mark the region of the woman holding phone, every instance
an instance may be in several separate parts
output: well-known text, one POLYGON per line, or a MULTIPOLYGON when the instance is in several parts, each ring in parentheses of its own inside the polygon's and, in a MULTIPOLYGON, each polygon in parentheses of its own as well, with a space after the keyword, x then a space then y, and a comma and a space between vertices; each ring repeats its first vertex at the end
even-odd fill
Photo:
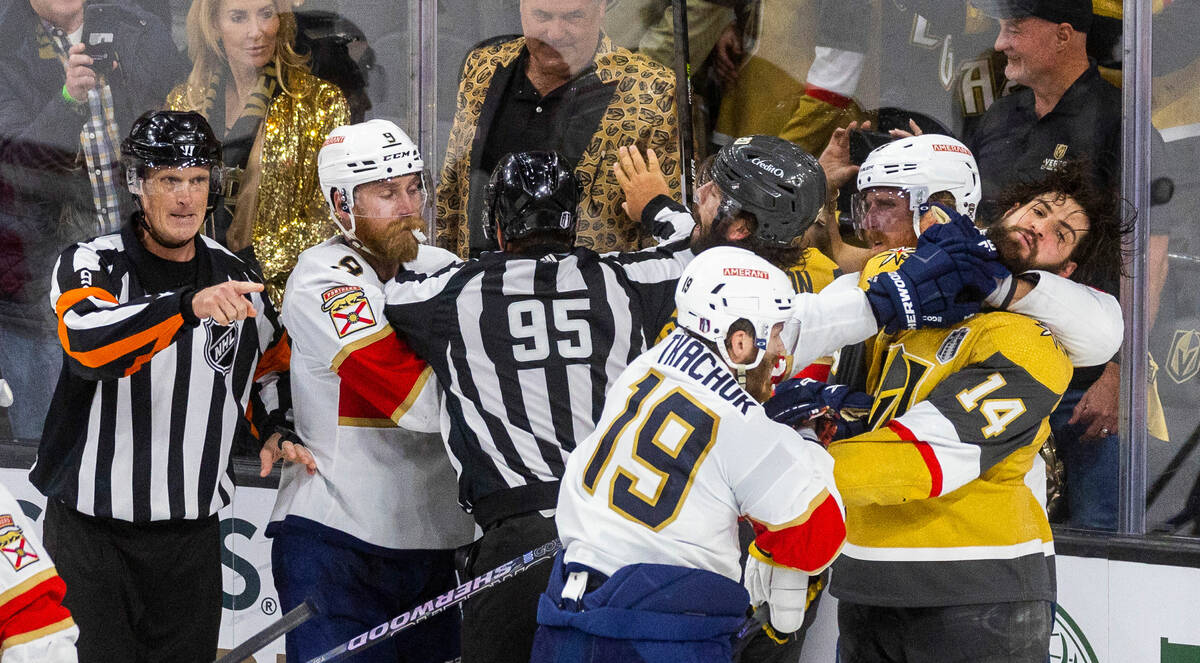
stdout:
POLYGON ((261 266, 271 300, 278 308, 288 276, 300 252, 335 233, 317 182, 316 155, 330 130, 349 121, 348 106, 339 88, 310 74, 304 58, 294 50, 296 23, 287 0, 194 0, 187 17, 188 52, 194 66, 186 82, 172 90, 166 102, 171 110, 194 110, 205 116, 224 145, 224 162, 227 166, 224 205, 217 208, 204 231, 240 255, 254 257, 261 266))

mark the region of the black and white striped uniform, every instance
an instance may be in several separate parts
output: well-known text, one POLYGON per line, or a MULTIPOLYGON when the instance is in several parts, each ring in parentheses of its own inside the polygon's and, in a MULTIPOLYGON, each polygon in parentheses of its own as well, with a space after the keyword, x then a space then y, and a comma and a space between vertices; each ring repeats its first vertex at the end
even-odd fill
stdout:
POLYGON ((481 508, 480 498, 518 488, 524 506, 552 507, 568 453, 592 431, 602 411, 605 391, 630 362, 646 349, 673 311, 675 284, 692 255, 686 242, 694 223, 689 215, 661 213, 657 218, 671 217, 670 223, 647 219, 662 244, 638 252, 599 254, 582 247, 567 252, 524 255, 496 252, 428 274, 402 272, 387 287, 387 318, 417 353, 431 365, 446 394, 444 433, 459 476, 461 502, 483 525, 498 516, 511 515, 512 508, 481 508))
MULTIPOLYGON (((261 355, 278 346, 282 332, 276 316, 261 292, 248 295, 259 315, 224 327, 191 315, 190 296, 205 287, 230 280, 261 281, 251 268, 209 238, 197 236, 194 277, 180 276, 183 263, 171 264, 145 251, 129 223, 120 232, 82 242, 64 251, 55 267, 50 300, 58 316, 64 362, 30 480, 45 494, 86 515, 136 522, 205 518, 229 503, 233 489, 229 455, 236 436, 248 434, 245 410, 261 355), (188 283, 164 290, 159 283, 188 283)), ((275 373, 260 377, 262 403, 270 411, 278 405, 275 373)))

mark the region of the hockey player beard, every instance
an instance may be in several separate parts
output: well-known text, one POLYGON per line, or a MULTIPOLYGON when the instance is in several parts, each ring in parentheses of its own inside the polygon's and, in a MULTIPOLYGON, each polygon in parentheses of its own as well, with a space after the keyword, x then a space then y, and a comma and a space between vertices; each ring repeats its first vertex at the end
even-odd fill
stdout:
POLYGON ((377 234, 365 234, 359 238, 371 253, 385 260, 406 263, 416 259, 418 251, 419 242, 413 231, 423 231, 426 225, 422 215, 418 213, 401 217, 395 221, 387 225, 385 230, 377 234))
POLYGON ((1014 274, 1018 274, 1034 269, 1057 273, 1061 271, 1067 261, 1054 265, 1045 265, 1038 262, 1037 242, 1030 232, 1007 222, 1007 218, 1003 218, 989 227, 986 232, 987 238, 993 242, 999 255, 1000 262, 1014 274), (1028 247, 1028 255, 1021 255, 1026 243, 1028 247))
POLYGON ((744 390, 759 402, 763 403, 773 395, 773 388, 772 375, 779 359, 778 355, 761 350, 764 354, 761 362, 755 367, 746 371, 744 390))

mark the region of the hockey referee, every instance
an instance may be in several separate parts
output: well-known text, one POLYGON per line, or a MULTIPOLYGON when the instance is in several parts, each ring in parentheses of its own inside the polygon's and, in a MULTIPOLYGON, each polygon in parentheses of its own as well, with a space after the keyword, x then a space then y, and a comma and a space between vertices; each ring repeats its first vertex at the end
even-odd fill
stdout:
MULTIPOLYGON (((568 453, 596 426, 606 389, 650 343, 674 308, 674 287, 692 252, 687 248, 694 223, 690 215, 676 215, 675 223, 648 220, 645 230, 659 240, 660 246, 636 252, 600 254, 574 244, 580 191, 575 175, 561 156, 553 152, 523 152, 504 156, 490 178, 484 212, 490 235, 498 238, 501 249, 428 275, 403 270, 386 287, 388 320, 435 372, 444 392, 449 427, 447 444, 459 470, 460 502, 469 508, 484 533, 465 572, 475 576, 557 537, 551 514, 568 453)), ((463 617, 462 659, 464 663, 528 661, 536 626, 537 599, 549 578, 549 567, 530 571, 466 602, 463 617)))
MULTIPOLYGON (((50 293, 65 357, 30 481, 48 497, 43 536, 67 588, 65 602, 79 626, 78 657, 82 663, 121 661, 210 662, 216 652, 222 599, 218 510, 229 503, 233 488, 229 458, 234 439, 247 433, 245 410, 259 366, 287 348, 256 271, 198 232, 218 193, 221 147, 203 117, 193 112, 150 111, 137 120, 121 146, 128 186, 139 206, 120 231, 66 248, 55 267, 50 293)), ((260 398, 268 411, 279 403, 273 372, 259 378, 260 398)))

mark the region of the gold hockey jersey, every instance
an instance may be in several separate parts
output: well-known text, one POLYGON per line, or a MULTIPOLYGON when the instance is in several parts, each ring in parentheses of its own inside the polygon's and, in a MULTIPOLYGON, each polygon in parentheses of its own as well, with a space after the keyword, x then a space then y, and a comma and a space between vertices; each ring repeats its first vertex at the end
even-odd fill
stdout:
POLYGON ((1027 482, 1039 449, 1049 433, 1047 418, 1058 402, 1072 375, 1071 363, 1048 329, 1029 317, 1002 312, 977 315, 951 328, 910 331, 875 338, 869 362, 868 389, 875 397, 868 432, 831 445, 836 481, 847 508, 848 543, 836 564, 830 591, 839 599, 869 605, 912 607, 1055 599, 1052 534, 1045 513, 1027 482))

